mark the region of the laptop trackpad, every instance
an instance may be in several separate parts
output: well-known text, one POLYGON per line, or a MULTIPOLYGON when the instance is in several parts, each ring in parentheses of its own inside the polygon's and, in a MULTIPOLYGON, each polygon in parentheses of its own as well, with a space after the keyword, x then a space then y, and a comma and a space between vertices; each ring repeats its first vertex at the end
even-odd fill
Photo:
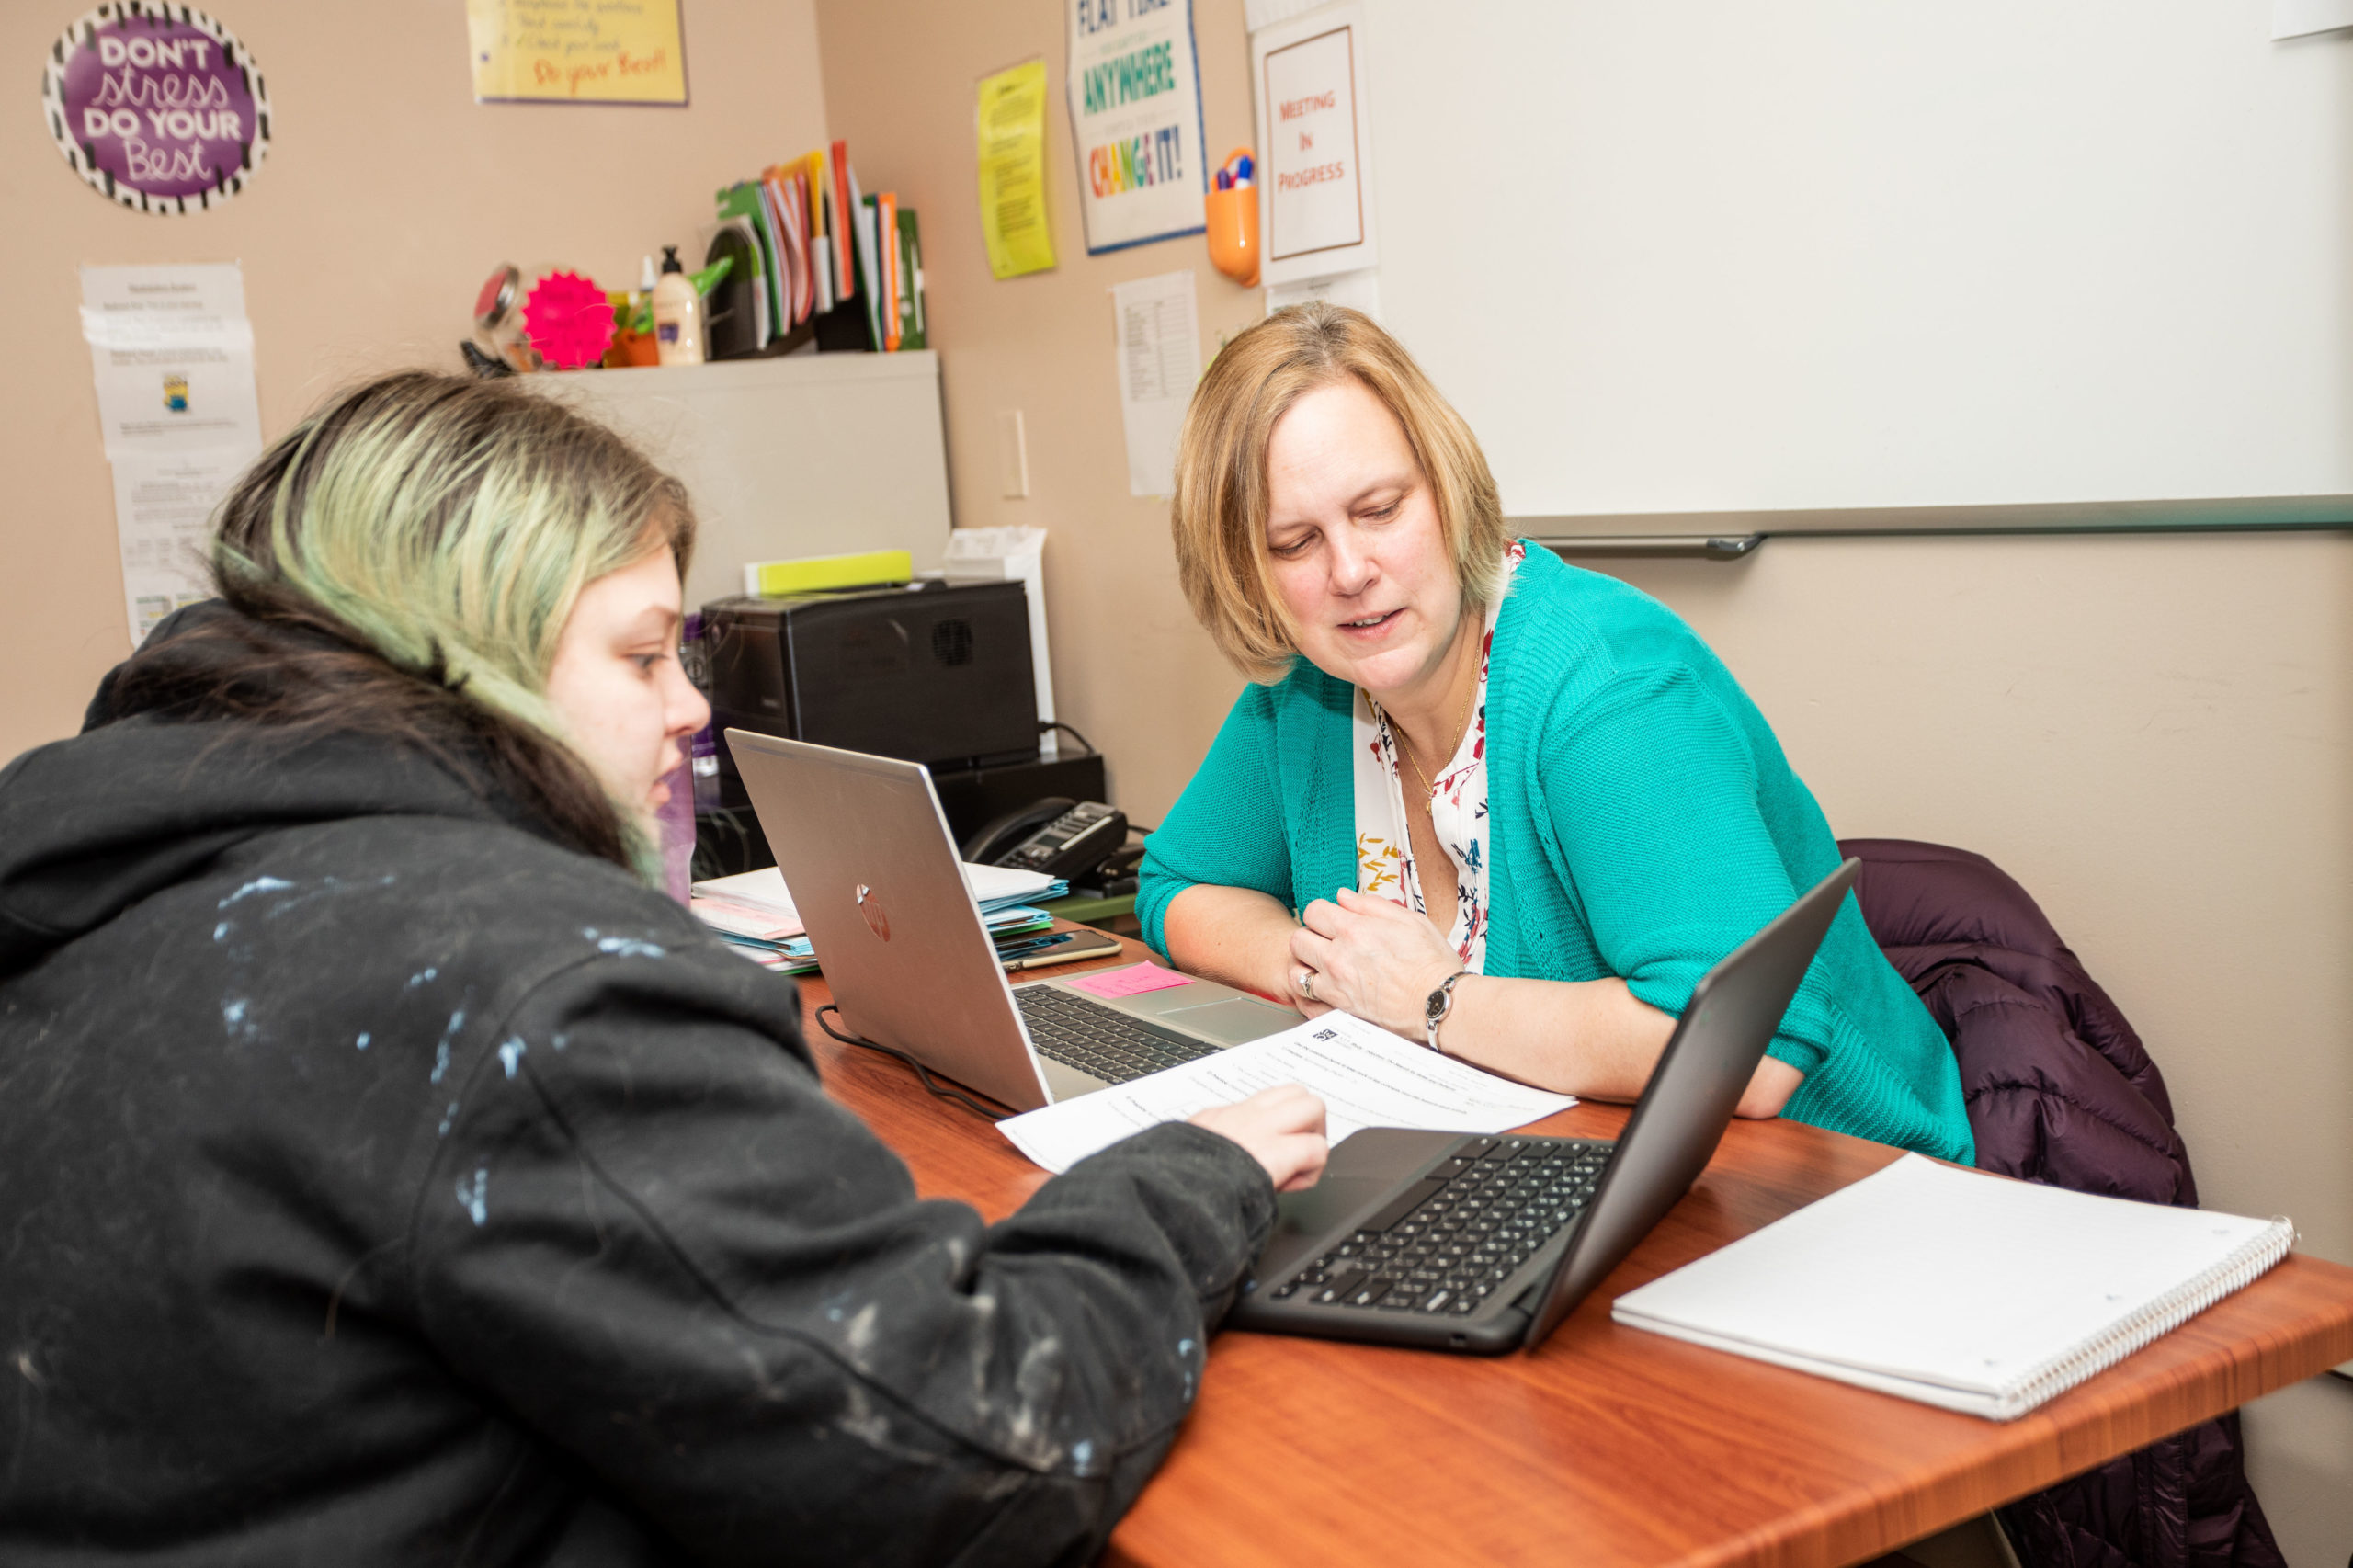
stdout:
POLYGON ((1240 1044, 1281 1031, 1301 1021, 1294 1012, 1247 997, 1238 996, 1156 1013, 1157 1019, 1227 1045, 1240 1044))
POLYGON ((1461 1133, 1412 1130, 1368 1129, 1357 1131, 1334 1147, 1326 1171, 1317 1185, 1302 1192, 1279 1194, 1277 1221, 1257 1262, 1256 1273, 1263 1278, 1274 1278, 1343 1236, 1334 1234, 1342 1224, 1399 1189, 1407 1177, 1461 1138, 1461 1133))
POLYGON ((1375 1176, 1352 1178, 1327 1175, 1314 1187, 1304 1191, 1279 1195, 1277 1221, 1257 1261, 1256 1273, 1266 1279, 1278 1277, 1330 1244, 1339 1224, 1381 1198, 1392 1184, 1375 1176))

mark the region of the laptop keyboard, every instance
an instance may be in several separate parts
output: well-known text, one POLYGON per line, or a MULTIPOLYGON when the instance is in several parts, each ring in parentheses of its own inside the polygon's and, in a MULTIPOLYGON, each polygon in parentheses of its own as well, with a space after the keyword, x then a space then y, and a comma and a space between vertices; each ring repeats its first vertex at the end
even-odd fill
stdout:
POLYGON ((1588 1203, 1615 1145, 1608 1142, 1545 1138, 1485 1138, 1474 1140, 1376 1212, 1347 1240, 1270 1290, 1270 1298, 1343 1307, 1467 1317, 1588 1203))
POLYGON ((1013 992, 1029 1038, 1040 1055, 1111 1084, 1126 1082, 1213 1053, 1218 1047, 1168 1029, 1156 1028, 1110 1008, 1096 1005, 1052 987, 1036 986, 1013 992))

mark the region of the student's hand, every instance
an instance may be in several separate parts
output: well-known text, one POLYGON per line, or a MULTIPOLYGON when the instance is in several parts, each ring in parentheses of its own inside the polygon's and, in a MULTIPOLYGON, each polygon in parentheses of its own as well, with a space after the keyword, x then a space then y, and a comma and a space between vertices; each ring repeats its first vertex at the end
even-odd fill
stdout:
POLYGON ((1297 1084, 1265 1090, 1241 1102, 1202 1110, 1189 1121, 1236 1142, 1266 1169, 1278 1191, 1292 1191, 1313 1187, 1321 1175, 1328 1156, 1324 1102, 1297 1084))
POLYGON ((1302 926, 1291 935, 1292 992, 1298 994, 1304 979, 1317 1002, 1351 1014, 1417 1043, 1425 1042, 1424 1010, 1429 992, 1465 967, 1428 918, 1387 900, 1342 889, 1334 901, 1313 900, 1302 914, 1302 926))

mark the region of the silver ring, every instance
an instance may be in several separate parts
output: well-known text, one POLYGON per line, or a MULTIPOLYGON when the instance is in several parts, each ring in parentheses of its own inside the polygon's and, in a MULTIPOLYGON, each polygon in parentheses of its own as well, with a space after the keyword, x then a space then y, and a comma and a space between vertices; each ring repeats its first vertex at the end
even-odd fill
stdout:
POLYGON ((1313 989, 1313 979, 1315 971, 1311 969, 1303 969, 1301 973, 1300 988, 1302 995, 1308 1000, 1312 1001, 1315 1000, 1313 989))

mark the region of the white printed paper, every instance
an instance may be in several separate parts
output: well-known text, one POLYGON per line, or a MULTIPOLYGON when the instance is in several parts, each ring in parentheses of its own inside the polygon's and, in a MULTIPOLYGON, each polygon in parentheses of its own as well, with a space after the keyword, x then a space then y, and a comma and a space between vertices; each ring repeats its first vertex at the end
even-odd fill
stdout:
POLYGON ((132 643, 141 642, 154 625, 176 609, 213 595, 206 565, 212 507, 254 455, 228 449, 129 454, 113 460, 112 470, 124 583, 132 643))
POLYGON ((262 448, 254 369, 254 341, 237 264, 82 267, 84 335, 89 346, 104 442, 113 472, 128 623, 134 647, 171 610, 212 593, 204 567, 210 510, 262 448))
POLYGON ((1374 266, 1378 262, 1362 6, 1353 4, 1319 9, 1294 21, 1271 25, 1253 34, 1254 90, 1262 153, 1257 173, 1264 244, 1263 279, 1269 286, 1374 266))
POLYGON ((110 460, 134 451, 242 449, 249 458, 260 449, 260 425, 253 369, 254 343, 237 263, 204 265, 81 267, 83 329, 91 352, 106 449, 110 460))
POLYGON ((1527 1087, 1415 1045, 1349 1015, 1335 1012, 1310 1020, 1289 1030, 1155 1074, 1000 1121, 997 1127, 1028 1158, 1055 1174, 1135 1132, 1287 1084, 1302 1085, 1325 1101, 1328 1137, 1335 1144, 1358 1129, 1376 1126, 1490 1134, 1522 1126, 1575 1105, 1574 1097, 1527 1087))
POLYGON ((1176 452, 1185 412, 1200 369, 1195 274, 1189 269, 1120 284, 1112 290, 1118 335, 1118 365, 1131 495, 1145 497, 1173 495, 1176 452))
MULTIPOLYGON (((979 528, 953 528, 942 561, 943 574, 948 582, 1018 581, 1025 585, 1030 633, 1034 681, 1040 722, 1044 723, 1055 719, 1041 558, 1048 530, 1038 527, 1001 526, 979 528)), ((1040 741, 1040 755, 1057 755, 1052 731, 1040 741)))

